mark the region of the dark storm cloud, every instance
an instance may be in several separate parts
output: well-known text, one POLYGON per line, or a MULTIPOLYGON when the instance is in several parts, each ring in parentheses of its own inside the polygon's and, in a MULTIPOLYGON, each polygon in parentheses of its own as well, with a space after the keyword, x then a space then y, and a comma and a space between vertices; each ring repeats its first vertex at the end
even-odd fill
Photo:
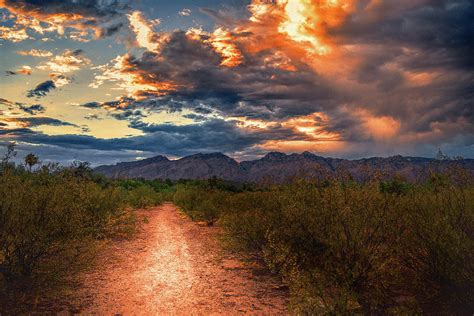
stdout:
POLYGON ((146 117, 147 115, 142 112, 144 111, 138 110, 126 110, 118 112, 109 114, 113 117, 119 120, 125 120, 134 121, 138 119, 146 117))
POLYGON ((36 115, 36 114, 45 112, 46 108, 40 104, 36 104, 30 105, 19 102, 14 102, 4 99, 0 98, 0 105, 1 105, 5 106, 11 110, 16 109, 18 109, 22 111, 31 115, 36 115))
POLYGON ((77 125, 71 123, 56 119, 48 117, 30 117, 28 118, 13 118, 12 120, 15 122, 21 123, 28 127, 35 127, 43 125, 58 126, 72 126, 77 127, 77 125))
POLYGON ((208 114, 212 113, 212 110, 207 108, 201 107, 195 107, 193 108, 194 112, 202 114, 208 114))
POLYGON ((474 36, 474 2, 466 0, 438 0, 416 1, 382 1, 369 9, 366 5, 370 2, 362 2, 358 9, 340 26, 330 30, 330 34, 340 43, 355 45, 358 49, 354 56, 362 60, 350 78, 358 83, 359 87, 350 87, 348 104, 330 109, 331 122, 327 130, 341 132, 347 140, 364 140, 368 136, 364 131, 363 118, 351 114, 350 107, 366 109, 374 115, 391 117, 401 122, 399 134, 403 137, 412 141, 443 144, 457 137, 474 138, 473 82, 474 54, 472 40, 474 36))
POLYGON ((19 104, 19 109, 20 109, 26 113, 30 114, 31 115, 35 115, 39 113, 44 113, 46 109, 42 105, 38 104, 31 105, 19 104))
POLYGON ((89 0, 13 0, 3 0, 5 7, 15 8, 27 12, 31 12, 49 14, 61 14, 65 13, 72 14, 77 14, 85 16, 98 17, 113 16, 118 14, 118 9, 126 7, 118 1, 113 0, 111 1, 89 0))
POLYGON ((106 37, 111 36, 119 32, 124 25, 124 23, 118 23, 111 26, 103 28, 101 31, 99 36, 102 37, 106 37))
POLYGON ((75 56, 79 56, 84 54, 84 51, 82 49, 78 49, 73 51, 68 55, 75 56))
POLYGON ((85 119, 93 121, 94 120, 101 120, 103 119, 96 114, 90 114, 84 117, 85 119))
MULTIPOLYGON (((472 39, 474 35, 474 3, 469 0, 434 0, 417 2, 408 0, 400 1, 384 1, 373 10, 361 10, 353 14, 342 27, 333 31, 335 36, 342 36, 345 42, 379 44, 399 44, 419 48, 426 51, 446 50, 446 56, 437 56, 436 60, 425 61, 425 66, 448 66, 466 68, 472 68, 474 64, 472 39)), ((421 57, 419 62, 423 64, 421 57)))
POLYGON ((131 127, 144 131, 146 135, 109 139, 103 139, 82 135, 47 135, 27 128, 12 130, 3 130, 0 134, 7 134, 22 142, 55 146, 69 150, 98 150, 123 152, 129 150, 136 150, 149 153, 160 153, 175 156, 179 156, 202 152, 212 152, 221 151, 230 153, 243 150, 255 144, 277 137, 283 137, 287 139, 304 139, 304 136, 297 134, 293 131, 277 126, 264 131, 248 131, 238 128, 235 122, 213 119, 200 124, 178 126, 171 124, 149 124, 137 121, 131 122, 131 127))
POLYGON ((23 138, 24 137, 28 135, 29 134, 34 135, 38 134, 36 132, 28 128, 22 128, 6 129, 0 128, 0 135, 12 136, 17 137, 19 136, 23 138))
POLYGON ((89 102, 81 105, 82 107, 94 109, 95 108, 101 108, 101 103, 97 102, 89 102))
POLYGON ((196 122, 202 122, 208 120, 209 120, 209 118, 203 115, 201 115, 190 113, 192 114, 186 114, 182 116, 185 118, 187 118, 192 120, 196 122))
POLYGON ((34 89, 30 90, 26 93, 28 98, 32 98, 34 97, 38 98, 46 96, 49 92, 57 88, 56 87, 56 86, 54 82, 55 81, 49 80, 46 81, 41 83, 37 85, 34 89))
POLYGON ((162 82, 172 82, 180 87, 176 90, 168 92, 167 96, 156 98, 150 95, 148 103, 163 104, 172 108, 181 107, 202 109, 204 104, 211 110, 217 110, 229 115, 239 115, 253 117, 275 118, 279 119, 292 116, 309 114, 323 108, 328 107, 335 95, 330 83, 324 80, 306 65, 300 65, 296 72, 278 68, 265 62, 265 58, 274 56, 275 51, 264 51, 255 56, 248 56, 242 64, 232 68, 221 66, 222 57, 208 45, 189 38, 183 31, 174 31, 158 53, 152 52, 146 52, 139 58, 131 56, 126 60, 127 64, 123 72, 136 74, 145 83, 158 84, 162 82), (167 104, 167 100, 172 99, 175 104, 167 104))

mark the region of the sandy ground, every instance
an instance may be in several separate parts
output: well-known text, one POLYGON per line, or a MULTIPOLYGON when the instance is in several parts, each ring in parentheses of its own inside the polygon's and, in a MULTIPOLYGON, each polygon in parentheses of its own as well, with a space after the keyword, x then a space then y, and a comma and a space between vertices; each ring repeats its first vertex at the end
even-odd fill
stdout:
POLYGON ((223 250, 218 241, 221 229, 217 227, 207 227, 194 223, 178 212, 173 204, 165 204, 154 209, 142 212, 149 220, 137 237, 130 241, 117 242, 101 255, 97 269, 86 275, 84 287, 77 294, 79 298, 87 306, 80 312, 88 314, 110 315, 114 314, 133 315, 165 315, 256 314, 287 314, 288 294, 277 278, 271 275, 258 265, 245 263, 235 255, 223 250))

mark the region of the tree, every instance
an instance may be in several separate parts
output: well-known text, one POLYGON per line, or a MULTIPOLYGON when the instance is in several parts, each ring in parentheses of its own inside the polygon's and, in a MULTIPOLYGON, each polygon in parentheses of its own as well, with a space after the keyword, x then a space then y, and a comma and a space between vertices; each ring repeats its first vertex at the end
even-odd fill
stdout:
POLYGON ((30 171, 31 171, 33 166, 39 163, 39 158, 32 153, 27 154, 24 159, 25 163, 25 166, 27 166, 29 170, 30 171))
POLYGON ((436 157, 437 160, 449 160, 449 156, 445 155, 441 150, 442 149, 439 149, 437 154, 436 157))
POLYGON ((15 157, 17 152, 15 151, 16 143, 14 142, 10 142, 7 146, 7 151, 3 157, 0 161, 0 171, 3 171, 9 167, 10 161, 13 157, 15 157))

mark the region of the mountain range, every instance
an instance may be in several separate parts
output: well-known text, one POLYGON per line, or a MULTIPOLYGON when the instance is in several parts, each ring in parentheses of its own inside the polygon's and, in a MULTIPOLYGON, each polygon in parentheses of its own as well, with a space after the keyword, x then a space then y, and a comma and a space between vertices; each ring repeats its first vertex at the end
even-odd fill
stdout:
POLYGON ((315 176, 334 175, 341 172, 349 172, 354 178, 362 178, 377 171, 390 174, 397 173, 409 179, 415 179, 429 170, 444 170, 450 166, 458 165, 474 173, 474 159, 444 160, 429 158, 396 156, 384 158, 376 157, 353 160, 323 157, 307 152, 299 154, 286 154, 278 152, 271 152, 259 159, 239 162, 221 153, 201 153, 188 156, 175 160, 171 160, 164 156, 159 156, 131 162, 121 162, 114 165, 104 165, 96 168, 95 172, 99 173, 111 178, 133 178, 178 180, 183 179, 208 179, 214 177, 225 180, 239 182, 257 182, 265 180, 283 181, 294 176, 315 176))

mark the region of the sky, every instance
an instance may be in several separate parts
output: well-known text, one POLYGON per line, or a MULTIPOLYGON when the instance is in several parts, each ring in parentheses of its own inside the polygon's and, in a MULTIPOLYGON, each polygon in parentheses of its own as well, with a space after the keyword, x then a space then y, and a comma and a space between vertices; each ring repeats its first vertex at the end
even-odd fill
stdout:
POLYGON ((474 3, 470 0, 176 0, 172 1, 132 0, 0 0, 0 149, 10 142, 16 142, 20 158, 32 151, 43 161, 71 162, 75 160, 88 161, 95 165, 135 160, 160 155, 176 158, 196 153, 222 152, 238 160, 252 159, 271 151, 290 153, 308 151, 319 155, 354 159, 363 157, 403 155, 433 157, 439 149, 451 156, 474 157, 474 3))

